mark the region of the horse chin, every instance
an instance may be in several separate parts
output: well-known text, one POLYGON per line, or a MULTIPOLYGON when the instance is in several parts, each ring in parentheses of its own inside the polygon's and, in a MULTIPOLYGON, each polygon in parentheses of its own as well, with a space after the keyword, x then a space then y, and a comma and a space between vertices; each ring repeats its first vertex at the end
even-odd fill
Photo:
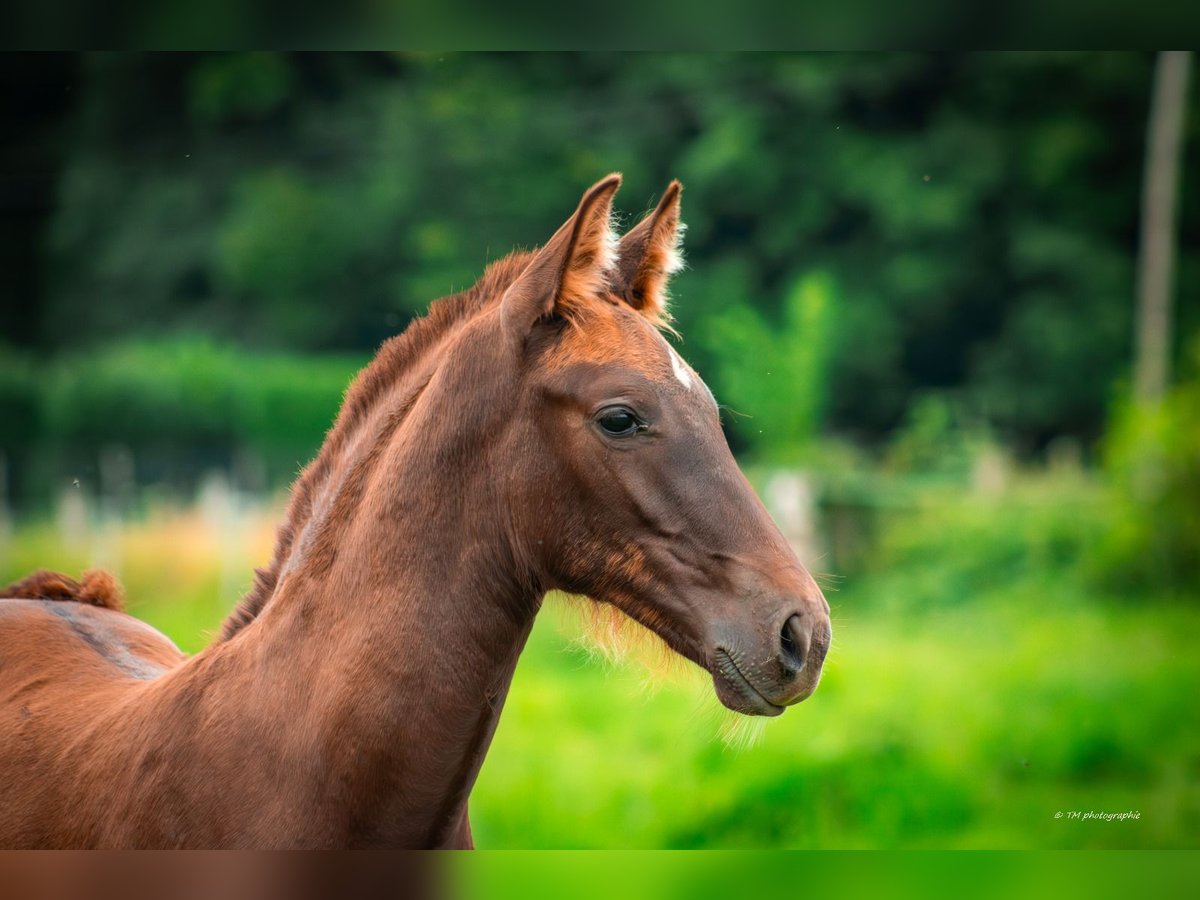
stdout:
POLYGON ((746 715, 772 717, 782 714, 785 708, 771 702, 761 695, 735 667, 718 662, 713 668, 712 675, 716 694, 721 703, 730 710, 746 715))

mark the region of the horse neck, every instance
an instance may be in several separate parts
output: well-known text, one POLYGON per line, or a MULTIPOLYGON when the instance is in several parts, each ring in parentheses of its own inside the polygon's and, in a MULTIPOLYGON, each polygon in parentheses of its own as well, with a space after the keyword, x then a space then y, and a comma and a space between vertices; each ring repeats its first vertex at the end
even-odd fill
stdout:
MULTIPOLYGON (((465 805, 497 722, 517 662, 544 591, 519 569, 495 495, 498 485, 484 468, 445 472, 445 454, 414 442, 392 441, 392 447, 360 447, 357 461, 346 469, 334 496, 320 498, 326 518, 308 526, 316 532, 303 535, 270 604, 229 650, 243 643, 259 679, 276 690, 285 720, 277 724, 283 740, 300 742, 324 777, 322 811, 354 832, 342 837, 350 842, 429 846, 446 843, 465 822, 465 805), (344 504, 346 492, 358 492, 357 504, 344 504)), ((260 696, 255 701, 260 710, 270 700, 260 696)))

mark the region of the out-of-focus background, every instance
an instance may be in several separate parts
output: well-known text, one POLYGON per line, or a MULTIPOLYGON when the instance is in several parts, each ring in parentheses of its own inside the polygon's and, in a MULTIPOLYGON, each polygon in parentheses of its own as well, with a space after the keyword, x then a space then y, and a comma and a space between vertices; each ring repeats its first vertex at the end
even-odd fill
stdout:
POLYGON ((533 635, 471 804, 477 840, 487 847, 1195 847, 1200 810, 1200 214, 1200 91, 1186 92, 1186 57, 1142 54, 814 55, 225 54, 0 56, 0 297, 0 585, 37 568, 112 567, 127 585, 130 608, 192 651, 201 648, 267 558, 288 483, 317 449, 354 371, 433 299, 472 284, 489 260, 545 240, 590 183, 612 169, 626 174, 618 205, 632 224, 673 176, 683 180, 689 266, 673 283, 680 348, 724 402, 731 446, 824 588, 834 609, 835 643, 819 693, 738 747, 702 674, 665 677, 637 662, 605 665, 578 644, 579 618, 552 598, 533 635), (1139 812, 1125 821, 1072 817, 1087 812, 1139 812))

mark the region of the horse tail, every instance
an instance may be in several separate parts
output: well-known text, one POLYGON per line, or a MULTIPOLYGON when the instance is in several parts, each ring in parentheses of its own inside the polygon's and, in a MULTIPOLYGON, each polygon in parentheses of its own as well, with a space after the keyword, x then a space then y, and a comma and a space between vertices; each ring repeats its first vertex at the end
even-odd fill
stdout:
POLYGON ((123 612, 124 604, 123 589, 113 574, 104 570, 92 569, 84 572, 81 580, 77 581, 61 573, 40 570, 0 590, 0 598, 75 602, 123 612))

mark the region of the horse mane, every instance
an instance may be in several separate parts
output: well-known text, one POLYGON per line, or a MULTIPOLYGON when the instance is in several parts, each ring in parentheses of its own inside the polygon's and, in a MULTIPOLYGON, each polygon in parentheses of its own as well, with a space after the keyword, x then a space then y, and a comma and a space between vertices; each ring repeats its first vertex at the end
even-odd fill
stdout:
POLYGON ((259 615, 276 590, 281 572, 292 551, 296 538, 311 518, 316 500, 328 482, 347 444, 357 433, 380 398, 424 357, 426 352, 454 329, 461 326, 499 298, 529 263, 533 253, 517 252, 490 264, 476 284, 465 291, 434 301, 425 316, 413 320, 403 332, 385 341, 372 361, 360 371, 348 389, 340 411, 315 459, 304 469, 293 485, 284 520, 278 529, 272 561, 267 568, 256 569, 254 584, 223 624, 219 640, 228 640, 259 615))
POLYGON ((64 574, 41 569, 0 590, 0 597, 7 599, 25 599, 79 603, 119 611, 123 610, 123 591, 117 579, 108 571, 93 569, 84 572, 79 582, 64 574))

